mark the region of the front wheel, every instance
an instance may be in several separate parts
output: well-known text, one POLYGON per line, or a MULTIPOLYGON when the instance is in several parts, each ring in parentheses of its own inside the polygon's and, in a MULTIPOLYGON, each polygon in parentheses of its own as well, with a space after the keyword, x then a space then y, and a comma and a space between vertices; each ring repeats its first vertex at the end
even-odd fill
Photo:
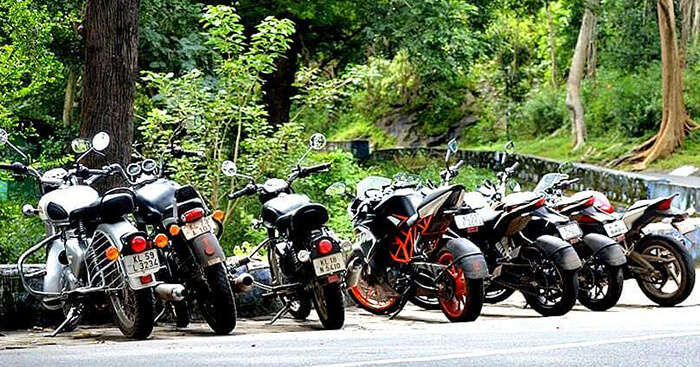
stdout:
POLYGON ((387 286, 371 281, 367 272, 367 266, 359 254, 353 254, 348 261, 348 270, 352 267, 355 262, 362 262, 362 268, 357 285, 348 289, 348 294, 359 307, 367 311, 376 315, 386 315, 391 314, 403 307, 406 301, 404 297, 391 293, 387 286))
POLYGON ((619 266, 611 266, 603 264, 598 259, 592 259, 591 261, 587 261, 579 271, 579 288, 578 299, 581 304, 593 311, 604 311, 609 309, 616 305, 621 296, 624 282, 623 272, 623 268, 619 266))
POLYGON ((137 290, 133 290, 125 283, 122 289, 111 294, 109 298, 115 323, 126 337, 140 340, 148 338, 151 334, 153 329, 153 323, 154 305, 152 288, 148 288, 137 290))
POLYGON ((544 259, 534 266, 533 272, 534 280, 536 284, 529 293, 523 293, 528 304, 536 311, 544 316, 560 316, 569 312, 573 307, 576 301, 578 292, 578 277, 576 271, 568 271, 563 269, 548 259, 544 259))
POLYGON ((692 292, 695 282, 695 268, 690 254, 680 242, 671 238, 656 236, 653 238, 639 243, 635 250, 653 266, 654 270, 644 274, 635 274, 636 279, 642 291, 649 299, 663 307, 674 306, 684 301, 692 292))
POLYGON ((345 317, 345 303, 343 291, 339 283, 334 283, 323 286, 317 285, 314 286, 314 295, 313 299, 315 308, 321 322, 325 329, 340 329, 344 325, 345 317))
POLYGON ((198 299, 203 316, 213 331, 219 335, 227 335, 236 327, 236 305, 230 283, 228 279, 228 272, 224 263, 219 263, 208 267, 204 269, 209 292, 204 292, 204 296, 198 299))
MULTIPOLYGON (((467 279, 463 270, 458 265, 452 265, 441 278, 438 282, 438 300, 442 311, 451 322, 458 322, 473 321, 477 319, 481 312, 483 306, 484 294, 484 288, 483 279, 467 279)), ((438 263, 444 265, 451 265, 454 261, 454 255, 449 251, 443 251, 438 258, 438 263)))

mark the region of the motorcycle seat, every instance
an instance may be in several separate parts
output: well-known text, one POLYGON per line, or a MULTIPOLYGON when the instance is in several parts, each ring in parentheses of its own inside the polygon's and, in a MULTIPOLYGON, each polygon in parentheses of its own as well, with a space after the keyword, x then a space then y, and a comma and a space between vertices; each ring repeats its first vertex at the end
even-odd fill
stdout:
POLYGON ((160 222, 163 218, 166 212, 171 213, 172 208, 171 206, 174 201, 175 193, 178 188, 177 184, 171 181, 156 181, 156 182, 146 185, 136 190, 136 198, 138 209, 138 214, 142 216, 148 223, 160 222))
POLYGON ((279 196, 268 201, 263 205, 262 216, 265 226, 272 227, 278 224, 279 219, 287 214, 294 212, 297 209, 311 202, 310 200, 306 195, 298 194, 290 194, 279 196))
POLYGON ((312 229, 316 229, 323 225, 328 221, 329 217, 327 209, 323 205, 315 203, 307 203, 280 217, 277 221, 277 226, 284 230, 288 229, 291 232, 300 230, 305 228, 310 230, 312 229))
POLYGON ((132 195, 125 193, 114 193, 99 198, 95 201, 87 206, 77 209, 70 213, 70 220, 82 220, 89 221, 118 219, 129 213, 133 212, 135 207, 132 195))
POLYGON ((484 208, 477 209, 476 212, 481 217, 484 222, 485 225, 490 226, 492 227, 495 223, 501 214, 502 212, 492 209, 488 207, 484 207, 484 208))
POLYGON ((530 203, 541 198, 540 194, 533 192, 519 192, 510 194, 504 197, 502 203, 507 210, 530 203))

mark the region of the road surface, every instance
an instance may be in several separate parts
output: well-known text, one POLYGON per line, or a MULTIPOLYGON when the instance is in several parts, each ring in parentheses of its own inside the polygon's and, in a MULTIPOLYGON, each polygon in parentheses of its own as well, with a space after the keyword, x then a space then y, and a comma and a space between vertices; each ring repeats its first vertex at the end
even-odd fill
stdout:
POLYGON ((273 325, 267 325, 265 320, 241 320, 234 334, 229 336, 213 336, 205 325, 197 324, 183 330, 166 325, 157 327, 151 341, 126 341, 115 328, 83 327, 72 333, 55 338, 42 337, 40 331, 4 332, 6 336, 0 336, 0 366, 131 366, 166 367, 200 365, 205 366, 482 366, 490 365, 507 366, 700 366, 700 292, 696 291, 682 305, 672 308, 657 308, 643 296, 633 281, 627 281, 620 304, 611 310, 601 313, 591 312, 578 305, 565 317, 543 318, 532 310, 523 308, 524 302, 520 296, 514 296, 503 304, 485 307, 481 316, 475 323, 449 324, 439 311, 426 311, 410 306, 395 320, 371 315, 355 308, 348 309, 345 329, 336 331, 323 331, 315 317, 305 322, 284 319, 273 325))

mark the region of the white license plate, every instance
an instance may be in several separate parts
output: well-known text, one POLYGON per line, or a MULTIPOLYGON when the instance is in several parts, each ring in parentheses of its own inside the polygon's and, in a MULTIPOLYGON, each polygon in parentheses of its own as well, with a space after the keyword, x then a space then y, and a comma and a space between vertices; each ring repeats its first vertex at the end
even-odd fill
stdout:
POLYGON ((682 234, 685 234, 694 230, 697 228, 695 224, 690 220, 685 220, 685 221, 674 223, 674 225, 678 231, 682 234))
POLYGON ((468 214, 455 216, 454 221, 455 219, 455 225, 460 229, 483 226, 484 222, 480 215, 476 213, 470 213, 468 214))
POLYGON ((195 222, 186 224, 182 226, 182 232, 186 240, 192 239, 204 233, 211 231, 213 227, 209 218, 205 217, 195 222))
POLYGON ((152 249, 138 254, 124 256, 122 260, 128 277, 144 276, 152 274, 156 272, 160 269, 160 265, 156 249, 152 249))
POLYGON ((628 230, 625 223, 621 220, 618 220, 604 225, 604 228, 609 237, 615 237, 626 233, 628 230))
POLYGON ((320 258, 317 258, 313 260, 314 269, 317 276, 321 276, 334 273, 341 271, 345 268, 344 255, 340 253, 335 254, 320 258))
POLYGON ((561 236, 564 240, 569 240, 577 238, 582 236, 582 232, 578 224, 574 222, 573 222, 557 227, 557 228, 561 236))

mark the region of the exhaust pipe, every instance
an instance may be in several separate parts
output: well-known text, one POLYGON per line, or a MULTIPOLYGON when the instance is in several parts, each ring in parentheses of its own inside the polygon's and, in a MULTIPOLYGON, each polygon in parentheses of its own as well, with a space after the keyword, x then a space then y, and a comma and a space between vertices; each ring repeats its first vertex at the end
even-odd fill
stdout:
POLYGON ((184 300, 185 294, 185 286, 178 284, 160 283, 154 288, 154 292, 158 298, 164 301, 171 301, 176 302, 184 300))
POLYGON ((233 281, 233 288, 234 293, 244 293, 252 290, 253 288, 254 278, 248 273, 243 273, 236 277, 233 281))
POLYGON ((361 275, 362 270, 362 266, 360 258, 356 258, 347 268, 346 283, 347 289, 355 287, 359 283, 359 279, 361 275))

